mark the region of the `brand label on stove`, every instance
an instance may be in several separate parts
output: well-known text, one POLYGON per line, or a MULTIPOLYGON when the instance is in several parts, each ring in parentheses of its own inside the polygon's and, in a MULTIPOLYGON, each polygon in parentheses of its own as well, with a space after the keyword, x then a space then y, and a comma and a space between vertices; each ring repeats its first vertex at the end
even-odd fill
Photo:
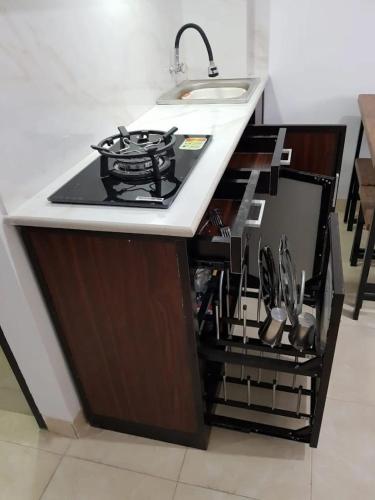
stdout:
POLYGON ((179 147, 180 150, 191 150, 193 151, 202 149, 204 145, 207 141, 207 137, 187 137, 179 147))
POLYGON ((156 202, 162 203, 164 200, 164 198, 152 197, 141 196, 137 196, 136 199, 136 201, 156 202))

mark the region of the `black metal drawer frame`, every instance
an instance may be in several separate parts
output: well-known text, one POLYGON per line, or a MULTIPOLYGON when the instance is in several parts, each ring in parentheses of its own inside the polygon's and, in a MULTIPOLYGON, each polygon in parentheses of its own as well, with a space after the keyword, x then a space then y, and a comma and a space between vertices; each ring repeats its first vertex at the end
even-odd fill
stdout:
MULTIPOLYGON (((208 330, 201 333, 199 355, 206 364, 205 387, 205 394, 207 406, 206 420, 208 424, 229 428, 245 432, 257 432, 301 442, 309 443, 311 447, 317 447, 320 431, 342 311, 344 296, 343 276, 338 221, 337 214, 331 213, 328 219, 324 252, 324 265, 317 284, 319 290, 315 298, 316 313, 320 340, 315 347, 303 352, 298 351, 286 343, 273 349, 263 344, 258 339, 248 338, 245 345, 240 337, 228 337, 227 324, 243 325, 243 320, 233 317, 234 309, 230 308, 228 317, 223 316, 218 335, 215 324, 215 314, 211 319, 213 324, 208 324, 208 330), (247 366, 263 370, 268 370, 306 376, 311 379, 311 389, 284 385, 279 386, 269 383, 250 380, 251 387, 256 387, 270 391, 276 391, 294 393, 298 399, 303 395, 310 399, 310 410, 308 414, 298 410, 294 412, 280 408, 253 404, 247 405, 246 402, 218 396, 218 388, 223 376, 223 369, 226 364, 247 366), (295 430, 216 414, 214 410, 217 405, 221 405, 292 418, 307 420, 302 427, 295 430), (284 359, 258 356, 261 352, 282 355, 284 359), (289 355, 291 360, 284 357, 289 355)), ((228 377, 226 382, 246 386, 249 382, 238 377, 228 377)), ((252 319, 248 319, 246 325, 260 327, 261 323, 252 319)), ((231 275, 235 290, 240 280, 239 275, 231 275)), ((291 328, 287 326, 286 331, 291 328)))
POLYGON ((239 177, 246 180, 250 172, 259 168, 258 161, 261 157, 267 155, 269 158, 269 162, 260 168, 260 177, 258 185, 258 192, 270 193, 272 196, 277 194, 279 172, 280 167, 284 165, 288 165, 291 159, 289 154, 288 159, 283 159, 283 156, 286 152, 284 145, 287 129, 283 127, 263 125, 253 125, 247 127, 240 140, 227 170, 223 176, 228 178, 239 177), (234 164, 237 156, 240 161, 243 155, 245 162, 241 161, 241 166, 233 171, 230 165, 234 164), (258 154, 257 158, 246 160, 249 154, 258 154))
POLYGON ((236 200, 239 206, 236 215, 230 224, 231 234, 230 238, 219 236, 208 237, 200 234, 201 226, 199 227, 196 235, 190 243, 191 254, 196 262, 210 262, 215 265, 221 262, 228 262, 232 273, 241 273, 242 263, 250 236, 249 227, 260 226, 262 209, 258 204, 259 200, 254 200, 255 192, 265 192, 276 196, 277 191, 280 167, 282 163, 282 158, 286 129, 278 127, 270 127, 261 125, 248 127, 242 137, 236 150, 238 152, 267 154, 270 159, 269 166, 260 170, 251 162, 238 168, 232 169, 228 166, 216 190, 212 200, 236 200), (256 213, 254 220, 250 213, 252 209, 256 213))

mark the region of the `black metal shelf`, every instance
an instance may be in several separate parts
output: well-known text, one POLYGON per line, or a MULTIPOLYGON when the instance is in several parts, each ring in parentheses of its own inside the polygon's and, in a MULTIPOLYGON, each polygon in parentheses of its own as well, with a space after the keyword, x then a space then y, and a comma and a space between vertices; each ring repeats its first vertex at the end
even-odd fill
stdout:
POLYGON ((251 421, 247 421, 240 419, 219 415, 211 414, 206 416, 206 422, 208 425, 212 425, 241 432, 248 433, 252 432, 266 435, 295 441, 305 443, 310 443, 311 429, 313 428, 309 425, 296 430, 287 429, 282 427, 265 424, 251 421))
POLYGON ((221 398, 222 397, 215 397, 207 400, 208 403, 229 406, 241 409, 244 409, 252 411, 266 413, 285 417, 299 419, 305 419, 309 420, 311 416, 305 413, 300 413, 298 414, 295 412, 278 408, 272 408, 264 405, 254 404, 253 403, 249 405, 247 403, 239 401, 221 398))

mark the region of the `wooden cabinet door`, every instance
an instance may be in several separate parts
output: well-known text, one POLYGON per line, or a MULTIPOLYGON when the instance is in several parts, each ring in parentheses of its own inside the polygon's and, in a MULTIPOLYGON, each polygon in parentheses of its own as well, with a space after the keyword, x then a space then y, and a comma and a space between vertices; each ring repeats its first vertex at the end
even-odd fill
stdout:
POLYGON ((196 346, 185 243, 184 239, 170 238, 146 237, 89 231, 37 228, 23 228, 24 238, 43 290, 59 336, 80 394, 87 418, 93 425, 198 447, 206 447, 206 432, 203 420, 202 395, 196 346))

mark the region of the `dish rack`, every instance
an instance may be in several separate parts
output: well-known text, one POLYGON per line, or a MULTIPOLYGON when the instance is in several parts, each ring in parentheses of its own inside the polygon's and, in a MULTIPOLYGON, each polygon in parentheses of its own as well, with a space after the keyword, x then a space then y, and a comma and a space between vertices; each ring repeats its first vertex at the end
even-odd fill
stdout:
POLYGON ((314 345, 309 349, 297 350, 287 340, 292 325, 285 324, 282 340, 275 348, 262 343, 257 334, 265 320, 257 314, 257 301, 259 290, 259 278, 248 274, 245 255, 241 274, 232 274, 228 265, 224 262, 205 263, 211 271, 211 277, 204 295, 200 301, 198 313, 198 337, 199 353, 202 363, 202 374, 206 412, 205 419, 207 424, 245 432, 254 432, 306 443, 313 447, 317 446, 328 388, 344 297, 340 247, 337 237, 338 223, 336 214, 330 214, 326 234, 321 272, 307 281, 303 300, 304 306, 314 312, 317 324, 314 345), (246 314, 244 318, 243 304, 246 314))

